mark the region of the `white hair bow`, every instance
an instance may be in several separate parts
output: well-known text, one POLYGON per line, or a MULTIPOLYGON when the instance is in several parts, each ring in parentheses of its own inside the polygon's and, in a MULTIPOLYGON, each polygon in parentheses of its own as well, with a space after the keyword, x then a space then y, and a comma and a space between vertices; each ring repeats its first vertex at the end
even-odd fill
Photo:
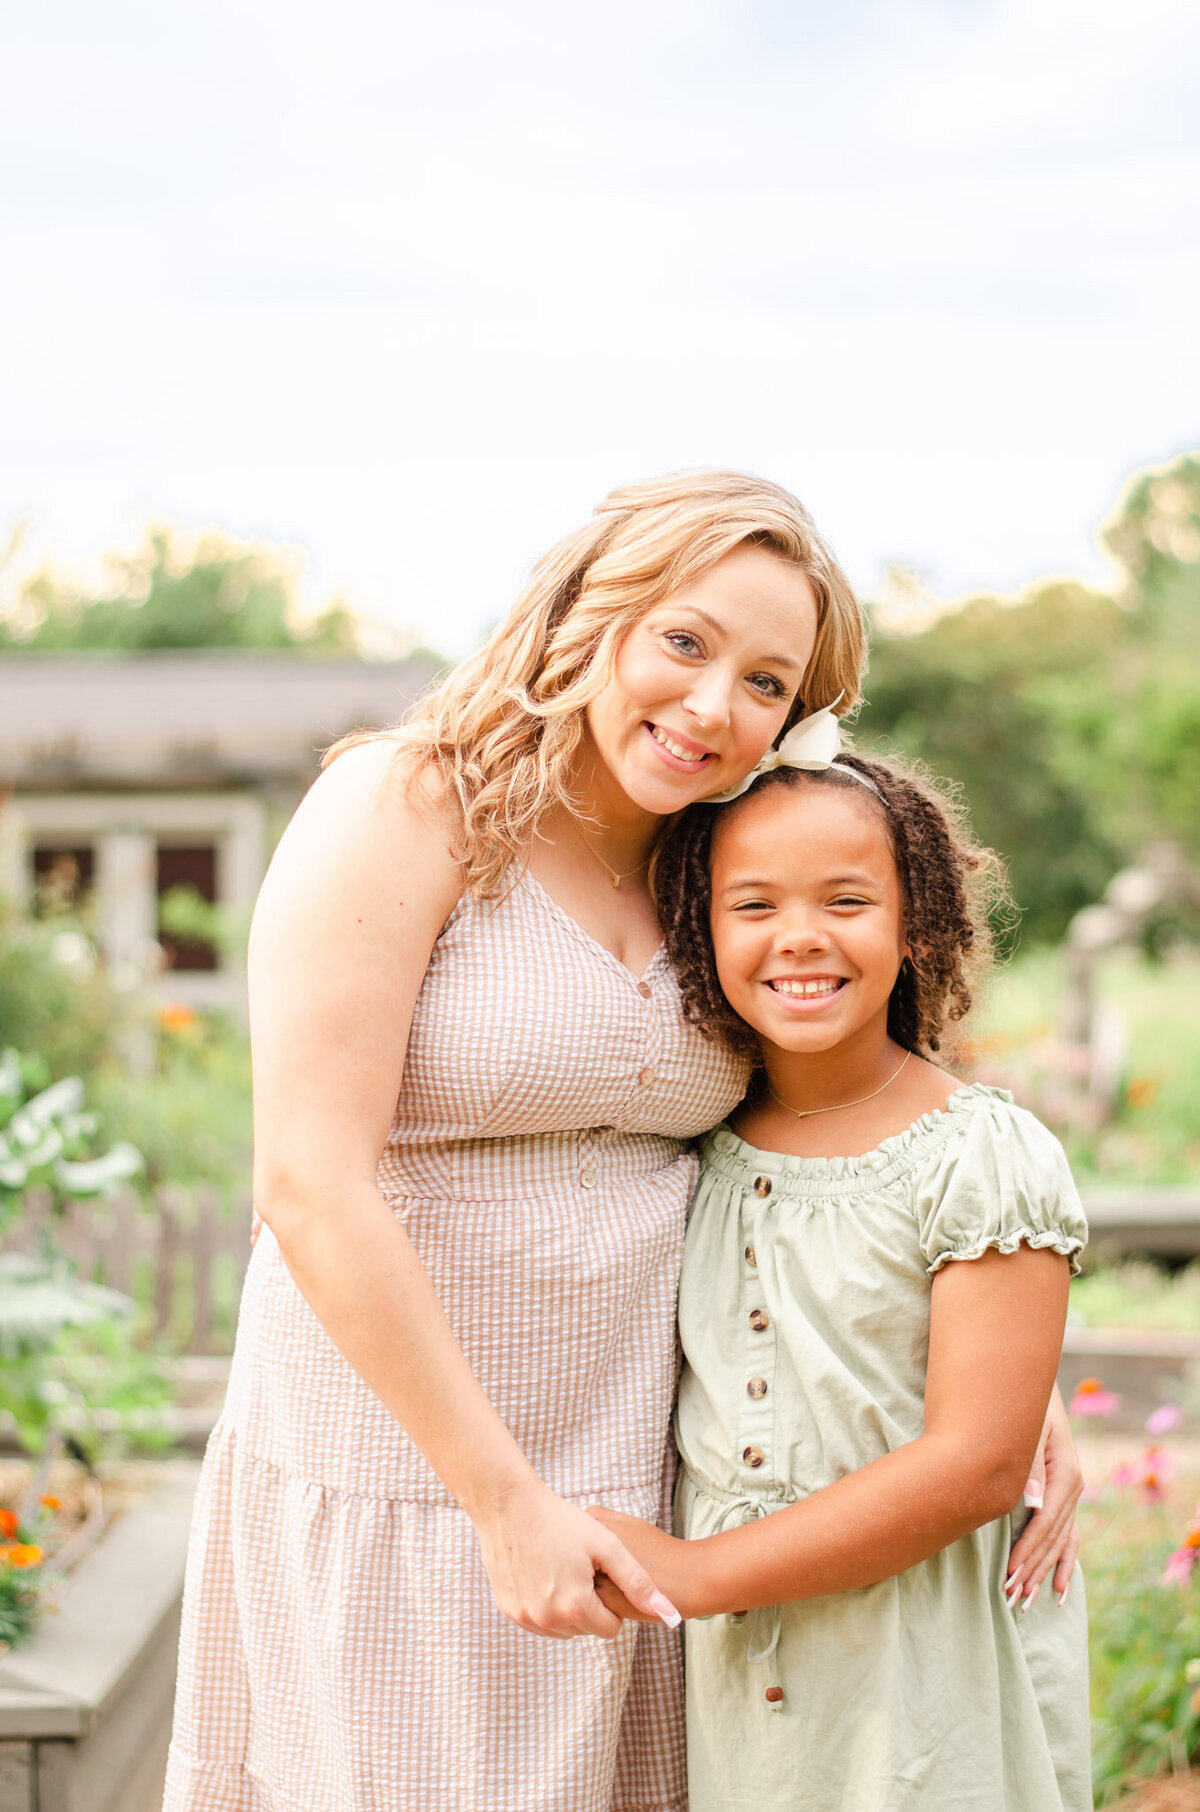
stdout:
POLYGON ((824 771, 835 765, 873 791, 878 791, 869 779, 852 768, 836 763, 841 746, 839 721, 834 709, 842 694, 831 705, 816 711, 793 727, 777 747, 769 749, 754 768, 742 781, 721 793, 707 797, 702 803, 727 803, 741 796, 758 779, 782 766, 813 771, 824 771))

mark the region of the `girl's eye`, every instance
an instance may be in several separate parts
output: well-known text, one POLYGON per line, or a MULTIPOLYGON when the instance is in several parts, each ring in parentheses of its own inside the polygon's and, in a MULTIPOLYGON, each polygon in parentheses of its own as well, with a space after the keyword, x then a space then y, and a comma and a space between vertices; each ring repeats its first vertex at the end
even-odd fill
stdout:
POLYGON ((862 896, 849 896, 839 896, 831 902, 834 907, 862 907, 871 903, 862 896))
POLYGON ((737 904, 732 910, 737 913, 758 912, 770 910, 770 903, 764 900, 748 900, 737 904))

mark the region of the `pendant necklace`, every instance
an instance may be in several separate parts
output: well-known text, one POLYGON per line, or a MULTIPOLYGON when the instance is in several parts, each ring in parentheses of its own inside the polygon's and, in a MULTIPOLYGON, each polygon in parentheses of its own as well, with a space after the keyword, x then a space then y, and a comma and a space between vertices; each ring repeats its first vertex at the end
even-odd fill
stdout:
POLYGON ((861 1104, 874 1098, 886 1090, 898 1077, 912 1055, 912 1051, 907 1051, 897 1068, 879 1088, 864 1096, 848 1102, 806 1110, 802 1110, 792 1107, 778 1096, 767 1078, 768 1091, 779 1105, 798 1118, 805 1118, 820 1113, 839 1110, 861 1104))
POLYGON ((588 851, 608 872, 614 889, 619 889, 621 882, 641 872, 648 865, 649 857, 645 858, 636 868, 625 873, 618 873, 597 850, 592 847, 585 837, 576 820, 572 817, 571 822, 581 842, 588 851))

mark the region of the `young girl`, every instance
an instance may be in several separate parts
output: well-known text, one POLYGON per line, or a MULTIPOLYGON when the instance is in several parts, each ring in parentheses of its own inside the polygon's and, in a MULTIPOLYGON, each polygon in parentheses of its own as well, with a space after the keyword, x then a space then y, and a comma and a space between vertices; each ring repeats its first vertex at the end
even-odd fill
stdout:
MULTIPOLYGON (((817 772, 781 765, 774 751, 733 804, 692 808, 667 836, 655 883, 689 1018, 762 1064, 754 1087, 732 1119, 707 1137, 686 1243, 678 1313, 685 1360, 677 1412, 677 1536, 604 1514, 684 1615, 690 1812, 755 1805, 784 1812, 1077 1812, 1090 1805, 1083 1582, 1056 1595, 1007 1574, 1013 1525, 1059 1361, 1069 1275, 1086 1235, 1078 1198, 1058 1142, 1002 1090, 961 1083, 932 1060, 949 1022, 963 1018, 987 947, 984 897, 999 865, 970 842, 951 806, 895 765, 828 750, 817 772)), ((823 727, 810 720, 796 735, 820 743, 823 727)))

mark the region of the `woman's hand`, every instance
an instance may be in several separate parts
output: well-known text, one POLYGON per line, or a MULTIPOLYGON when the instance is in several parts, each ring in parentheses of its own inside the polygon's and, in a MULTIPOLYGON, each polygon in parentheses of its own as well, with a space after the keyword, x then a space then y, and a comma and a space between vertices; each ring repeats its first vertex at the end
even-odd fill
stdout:
MULTIPOLYGON (((592 1506, 587 1514, 608 1529, 652 1575, 658 1585, 683 1617, 701 1614, 699 1596, 701 1588, 703 1542, 686 1542, 667 1534, 656 1525, 604 1507, 592 1506)), ((597 1582, 597 1592, 607 1606, 620 1617, 648 1621, 620 1590, 619 1583, 610 1576, 597 1582)))
POLYGON ((1079 1548, 1079 1532, 1075 1512, 1084 1481, 1066 1410, 1056 1386, 1052 1394, 1039 1447, 1025 1499, 1028 1505, 1042 1486, 1043 1504, 1032 1504, 1033 1514, 1011 1552, 1006 1590, 1014 1604, 1020 1599, 1023 1608, 1031 1604, 1047 1575, 1053 1572, 1052 1588, 1062 1604, 1070 1584, 1079 1548))
MULTIPOLYGON (((616 1636, 623 1616, 677 1626, 681 1616, 641 1563, 602 1520, 568 1504, 536 1480, 508 1498, 501 1513, 476 1522, 484 1563, 497 1605, 506 1616, 531 1633, 563 1639, 579 1635, 616 1636), (601 1576, 612 1603, 601 1591, 601 1576)), ((620 1518, 635 1531, 645 1527, 631 1518, 620 1518)))

